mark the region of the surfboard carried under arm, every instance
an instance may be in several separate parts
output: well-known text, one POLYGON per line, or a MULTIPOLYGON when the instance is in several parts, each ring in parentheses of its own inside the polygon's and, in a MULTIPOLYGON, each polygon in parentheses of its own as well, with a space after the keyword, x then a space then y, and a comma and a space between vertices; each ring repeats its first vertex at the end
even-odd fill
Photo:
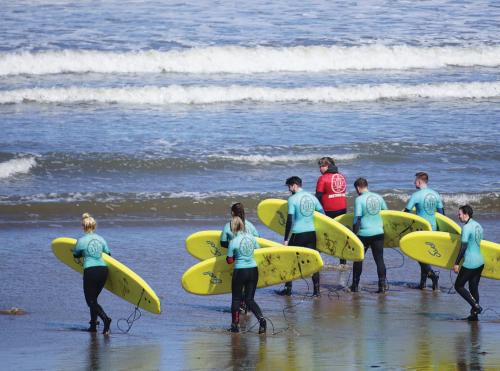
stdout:
MULTIPOLYGON (((308 248, 288 246, 258 249, 254 251, 254 256, 258 266, 259 277, 257 287, 265 287, 275 285, 294 280, 307 277, 321 270, 323 263, 321 256, 317 251, 308 248)), ((198 295, 209 295, 226 294, 231 292, 231 285, 234 268, 234 264, 227 264, 225 256, 219 256, 202 261, 196 264, 187 270, 182 277, 182 286, 187 292, 198 295)))
MULTIPOLYGON (((314 224, 316 232, 316 247, 318 251, 324 253, 344 259, 354 261, 360 261, 364 259, 364 248, 362 243, 356 235, 350 230, 340 223, 318 212, 314 212, 314 224)), ((282 236, 284 235, 288 211, 287 201, 279 199, 267 199, 260 202, 257 207, 257 214, 262 223, 282 236)))
MULTIPOLYGON (((107 254, 103 253, 102 258, 108 267, 109 272, 105 287, 109 291, 121 298, 145 310, 155 314, 161 314, 160 300, 151 287, 137 274, 120 262, 107 254)), ((77 239, 62 237, 53 240, 51 245, 54 255, 61 261, 77 272, 83 274, 83 258, 74 258, 72 252, 76 245, 77 239)))
MULTIPOLYGON (((401 251, 411 258, 420 262, 443 268, 452 269, 454 265, 460 249, 461 243, 461 235, 444 232, 435 232, 423 231, 421 232, 415 232, 407 235, 401 239, 401 251)), ((500 244, 489 241, 482 240, 480 244, 480 250, 485 264, 482 273, 483 277, 495 279, 500 279, 500 244)))
MULTIPOLYGON (((187 237, 185 243, 187 251, 194 257, 200 260, 205 260, 214 257, 227 255, 227 248, 222 247, 220 243, 220 238, 222 231, 212 230, 208 230, 206 231, 202 231, 196 232, 187 237)), ((255 238, 261 248, 265 247, 282 246, 282 244, 263 238, 255 238)))
MULTIPOLYGON (((432 228, 429 222, 423 218, 411 213, 404 212, 393 210, 381 210, 380 213, 383 221, 384 235, 384 247, 399 247, 400 239, 404 236, 415 231, 430 231, 432 228)), ((353 213, 337 216, 335 220, 339 222, 348 228, 352 230, 353 218, 353 213)))

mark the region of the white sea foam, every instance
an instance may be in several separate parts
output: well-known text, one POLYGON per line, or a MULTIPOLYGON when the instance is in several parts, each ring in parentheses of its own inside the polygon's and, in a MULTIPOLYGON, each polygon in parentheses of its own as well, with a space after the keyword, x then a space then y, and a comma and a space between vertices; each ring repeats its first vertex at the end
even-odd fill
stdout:
MULTIPOLYGON (((445 208, 452 205, 456 207, 467 204, 471 204, 475 205, 483 203, 486 201, 498 199, 500 196, 500 192, 484 192, 482 193, 457 193, 447 194, 441 193, 441 197, 442 197, 445 208)), ((410 197, 410 194, 404 193, 396 193, 390 192, 385 194, 382 196, 389 198, 393 198, 398 199, 406 203, 410 197)))
POLYGON ((23 158, 17 158, 9 160, 5 162, 0 163, 0 179, 8 178, 18 174, 25 174, 29 172, 32 168, 36 166, 36 161, 35 157, 27 157, 23 158))
MULTIPOLYGON (((245 162, 256 165, 264 163, 282 163, 289 164, 287 163, 306 162, 316 162, 320 158, 324 156, 324 154, 311 154, 309 155, 279 155, 275 156, 263 155, 241 155, 237 156, 223 155, 211 155, 208 157, 217 159, 219 158, 227 160, 231 160, 241 162, 245 162)), ((345 154, 341 155, 331 155, 336 160, 344 160, 344 161, 356 159, 359 156, 356 154, 345 154)))
POLYGON ((165 87, 89 88, 70 87, 66 88, 40 88, 0 91, 0 104, 9 104, 30 102, 45 103, 88 103, 93 102, 106 103, 162 105, 171 104, 205 104, 241 102, 245 101, 270 103, 283 102, 293 102, 332 103, 374 101, 380 100, 453 99, 494 98, 500 97, 500 81, 490 82, 450 83, 410 85, 383 84, 374 86, 370 85, 362 85, 335 87, 331 86, 295 88, 290 89, 235 85, 229 86, 185 86, 173 85, 165 87))
POLYGON ((500 46, 454 47, 435 47, 387 46, 380 44, 351 47, 333 46, 301 46, 281 48, 271 47, 249 47, 233 46, 194 48, 181 50, 162 51, 115 52, 72 50, 38 52, 6 53, 0 54, 0 75, 28 74, 32 75, 93 72, 100 73, 151 73, 168 72, 191 73, 240 73, 244 74, 278 72, 315 72, 339 70, 353 70, 390 69, 401 70, 417 68, 441 68, 449 66, 484 66, 493 67, 500 66, 500 46))
POLYGON ((451 194, 447 194, 443 195, 443 201, 446 205, 450 205, 461 206, 467 204, 479 204, 485 201, 490 200, 494 200, 499 198, 500 194, 499 192, 490 192, 486 193, 474 194, 461 193, 451 194))

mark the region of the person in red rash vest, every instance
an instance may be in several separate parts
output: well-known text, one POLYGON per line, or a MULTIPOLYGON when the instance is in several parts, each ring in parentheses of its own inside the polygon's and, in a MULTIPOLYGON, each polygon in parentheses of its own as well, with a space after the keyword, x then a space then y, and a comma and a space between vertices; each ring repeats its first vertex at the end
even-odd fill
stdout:
MULTIPOLYGON (((324 210, 326 215, 333 219, 338 216, 346 213, 347 209, 346 190, 347 186, 346 179, 338 170, 333 158, 329 157, 323 157, 318 160, 319 169, 322 175, 318 179, 316 189, 316 196, 320 202, 324 210)), ((340 258, 340 264, 346 264, 346 260, 340 258)))

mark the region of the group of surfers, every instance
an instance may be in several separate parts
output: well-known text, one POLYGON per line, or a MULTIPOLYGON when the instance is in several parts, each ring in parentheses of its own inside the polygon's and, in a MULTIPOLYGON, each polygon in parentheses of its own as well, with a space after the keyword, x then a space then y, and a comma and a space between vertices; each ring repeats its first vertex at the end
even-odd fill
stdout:
MULTIPOLYGON (((316 235, 313 218, 315 210, 332 218, 347 213, 347 202, 346 197, 347 183, 344 175, 339 172, 334 160, 330 157, 324 157, 317 161, 321 175, 317 181, 315 196, 302 188, 302 180, 297 176, 288 177, 285 184, 291 194, 288 200, 288 211, 283 244, 316 249, 316 235)), ((235 264, 232 280, 231 322, 230 332, 240 332, 239 319, 242 305, 253 313, 259 321, 259 335, 266 332, 266 321, 259 306, 254 299, 259 274, 253 251, 259 247, 256 239, 259 235, 253 224, 246 219, 243 205, 239 202, 231 205, 231 221, 225 225, 220 240, 221 246, 227 248, 227 264, 235 264)), ((97 301, 98 296, 105 284, 108 272, 106 265, 102 258, 102 253, 111 254, 106 241, 95 232, 97 222, 86 212, 82 217, 82 224, 85 235, 78 240, 73 255, 84 259, 83 285, 85 298, 90 310, 90 332, 97 332, 97 317, 101 318, 104 325, 103 334, 108 334, 111 321, 97 301)), ((458 275, 455 282, 455 289, 471 306, 469 321, 477 321, 482 309, 479 303, 479 283, 484 264, 480 249, 480 243, 483 238, 483 230, 480 224, 472 218, 474 210, 468 205, 459 206, 458 217, 463 224, 460 250, 453 269, 458 275), (464 288, 468 281, 470 290, 464 288)), ((378 281, 378 293, 385 293, 387 289, 386 276, 386 269, 383 256, 384 244, 384 231, 380 211, 388 209, 383 197, 376 193, 369 191, 367 179, 359 177, 354 183, 357 196, 354 203, 353 231, 360 238, 366 252, 370 247, 377 267, 378 281)), ((416 208, 416 214, 427 220, 431 225, 433 230, 437 230, 436 211, 444 215, 444 206, 440 195, 428 187, 428 175, 424 172, 417 172, 414 183, 417 191, 412 194, 405 207, 406 213, 416 208)), ((419 263, 421 271, 420 282, 417 287, 424 290, 428 278, 432 281, 432 289, 437 291, 439 277, 429 264, 419 263)), ((353 262, 353 279, 350 288, 350 292, 358 292, 363 262, 353 262)), ((314 297, 320 297, 320 272, 312 275, 314 297)), ((292 296, 292 282, 287 282, 283 290, 276 292, 280 295, 292 296)))

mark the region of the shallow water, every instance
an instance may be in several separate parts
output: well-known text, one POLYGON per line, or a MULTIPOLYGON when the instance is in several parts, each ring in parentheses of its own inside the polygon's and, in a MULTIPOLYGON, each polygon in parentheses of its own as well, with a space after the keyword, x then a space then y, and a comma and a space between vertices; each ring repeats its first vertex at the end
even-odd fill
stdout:
MULTIPOLYGON (((500 339, 500 306, 497 299, 499 281, 484 279, 480 283, 481 303, 486 310, 479 323, 472 324, 460 319, 468 315, 468 305, 456 294, 448 294, 451 283, 449 271, 441 270, 441 292, 435 293, 429 288, 423 291, 411 288, 419 279, 419 266, 393 249, 386 249, 385 254, 390 290, 383 296, 376 294, 376 270, 370 252, 365 261, 360 294, 350 294, 342 288, 350 281, 350 271, 338 271, 336 259, 324 255, 326 267, 322 274, 322 298, 311 299, 311 279, 294 282, 294 294, 291 298, 277 296, 273 291, 279 287, 258 289, 256 299, 268 320, 268 335, 259 337, 257 321, 250 314, 242 323, 242 328, 248 332, 237 334, 227 332, 230 322, 230 296, 194 296, 182 291, 180 278, 185 269, 196 262, 184 249, 183 239, 196 230, 219 228, 223 220, 216 224, 197 222, 185 225, 174 223, 157 226, 121 226, 102 224, 99 231, 107 237, 114 256, 140 274, 158 294, 162 302, 162 314, 157 316, 144 311, 126 335, 117 328, 117 321, 133 313, 133 307, 106 291, 101 294, 100 302, 113 320, 111 334, 108 338, 83 332, 87 325, 88 311, 83 297, 81 276, 59 263, 51 253, 49 246, 51 239, 60 236, 79 236, 79 230, 70 225, 33 228, 14 228, 0 231, 0 254, 8 258, 0 262, 2 278, 0 308, 21 307, 28 313, 21 316, 0 315, 0 326, 4 335, 0 340, 0 355, 5 366, 17 366, 23 369, 135 369, 144 370, 167 369, 279 369, 285 366, 290 369, 445 369, 454 370, 463 365, 479 365, 484 369, 494 369, 500 362, 500 356, 496 345, 500 339)), ((256 223, 264 237, 275 238, 273 233, 256 223)), ((120 320, 120 328, 127 329, 126 323, 120 320)))

